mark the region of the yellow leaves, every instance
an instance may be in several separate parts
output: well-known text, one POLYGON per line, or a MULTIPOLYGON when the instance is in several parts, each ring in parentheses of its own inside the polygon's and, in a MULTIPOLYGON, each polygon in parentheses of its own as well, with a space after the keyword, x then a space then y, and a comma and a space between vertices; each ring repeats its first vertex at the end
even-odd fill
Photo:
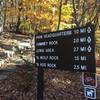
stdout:
POLYGON ((91 5, 95 4, 96 1, 94 0, 89 0, 87 1, 89 5, 91 5))
MULTIPOLYGON (((11 7, 9 11, 8 11, 10 16, 20 16, 21 19, 22 17, 21 21, 27 20, 25 21, 31 22, 31 23, 34 29, 35 26, 36 28, 42 32, 43 30, 43 33, 46 29, 46 31, 49 30, 53 30, 53 32, 55 28, 56 29, 58 21, 59 5, 59 4, 58 0, 20 0, 22 1, 21 4, 16 5, 16 8, 14 9, 11 7)), ((66 6, 67 5, 63 5, 62 9, 61 22, 63 22, 63 23, 61 26, 62 28, 66 26, 66 24, 64 22, 65 20, 66 22, 73 18, 71 17, 72 11, 72 9, 70 5, 66 6)))
POLYGON ((22 2, 26 2, 28 0, 22 0, 22 2))
POLYGON ((62 16, 62 20, 67 21, 67 22, 74 17, 71 16, 69 15, 66 16, 62 16))
POLYGON ((30 5, 36 3, 38 1, 36 0, 22 0, 22 3, 26 5, 30 5))

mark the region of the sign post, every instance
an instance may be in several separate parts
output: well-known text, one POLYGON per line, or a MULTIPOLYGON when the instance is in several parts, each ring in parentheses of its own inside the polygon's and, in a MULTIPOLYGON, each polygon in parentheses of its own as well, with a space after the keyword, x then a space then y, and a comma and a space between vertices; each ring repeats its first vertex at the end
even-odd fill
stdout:
POLYGON ((38 78, 37 83, 37 100, 43 100, 43 96, 44 86, 44 70, 42 68, 38 68, 38 76, 37 80, 38 78))

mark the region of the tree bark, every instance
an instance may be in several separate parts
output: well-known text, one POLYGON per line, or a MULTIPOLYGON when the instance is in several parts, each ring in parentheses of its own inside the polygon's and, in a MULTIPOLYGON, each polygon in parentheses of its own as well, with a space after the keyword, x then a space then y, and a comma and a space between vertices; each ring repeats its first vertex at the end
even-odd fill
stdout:
POLYGON ((74 13, 73 12, 74 21, 77 27, 79 27, 79 24, 77 18, 77 12, 75 6, 75 0, 72 0, 72 2, 74 13))
POLYGON ((59 15, 58 22, 57 31, 58 31, 60 27, 61 17, 62 5, 62 0, 59 0, 59 15))

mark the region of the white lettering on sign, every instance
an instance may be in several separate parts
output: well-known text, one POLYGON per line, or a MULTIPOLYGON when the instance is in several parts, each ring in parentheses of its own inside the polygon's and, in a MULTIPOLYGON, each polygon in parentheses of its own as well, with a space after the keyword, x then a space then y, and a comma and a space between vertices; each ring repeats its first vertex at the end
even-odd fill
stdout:
POLYGON ((80 47, 80 51, 82 52, 86 52, 87 48, 85 47, 80 47))
POLYGON ((49 41, 49 45, 58 45, 58 41, 49 41))
POLYGON ((64 31, 64 36, 71 35, 72 33, 72 31, 66 31, 65 33, 64 31))
POLYGON ((82 61, 86 61, 87 60, 86 56, 74 56, 74 60, 76 61, 80 61, 78 60, 82 61))
POLYGON ((82 37, 84 38, 80 38, 80 41, 81 43, 86 42, 86 37, 82 37))
POLYGON ((49 56, 49 59, 52 60, 58 60, 60 58, 57 56, 49 56))
POLYGON ((46 67, 46 63, 40 63, 41 68, 42 67, 46 67))
POLYGON ((40 56, 40 59, 43 60, 47 60, 48 58, 48 56, 40 56))
POLYGON ((36 46, 47 46, 48 44, 48 42, 38 42, 37 41, 36 46))
POLYGON ((38 35, 37 37, 36 35, 36 39, 42 39, 44 37, 42 35, 38 35))
POLYGON ((44 51, 47 53, 50 52, 48 53, 54 52, 54 48, 49 48, 44 51))
POLYGON ((56 64, 52 63, 47 63, 47 67, 56 68, 56 64))
POLYGON ((79 38, 74 38, 73 41, 73 43, 79 43, 79 38))
POLYGON ((93 26, 83 26, 85 27, 80 27, 72 29, 58 31, 56 32, 51 32, 43 34, 39 34, 36 36, 35 37, 35 46, 36 46, 35 50, 35 54, 36 62, 40 63, 37 65, 40 67, 55 68, 57 67, 57 69, 71 70, 71 71, 75 69, 77 71, 81 71, 85 72, 86 71, 95 72, 95 52, 95 43, 94 34, 95 28, 94 30, 93 26), (87 68, 90 66, 91 66, 91 68, 87 68), (87 34, 90 33, 92 34, 87 34), (67 68, 66 66, 67 64, 67 68), (70 67, 71 66, 73 67, 70 67))
POLYGON ((75 29, 77 30, 74 30, 74 34, 79 34, 79 29, 75 29))
POLYGON ((39 63, 36 63, 36 66, 39 66, 39 63))
POLYGON ((87 37, 84 37, 80 38, 75 38, 73 39, 73 43, 80 43, 78 42, 82 43, 86 43, 84 42, 91 43, 92 39, 91 41, 91 37, 85 38, 87 37))
POLYGON ((41 63, 36 63, 36 66, 44 67, 47 68, 45 67, 49 68, 47 67, 52 68, 56 68, 56 64, 52 63, 43 63, 39 62, 41 63))
POLYGON ((73 65, 75 70, 87 70, 87 66, 85 65, 73 65))
POLYGON ((70 30, 68 31, 64 31, 63 33, 63 31, 55 33, 45 34, 44 33, 44 38, 51 38, 56 37, 67 36, 72 34, 72 31, 70 30))
POLYGON ((86 61, 86 59, 87 61, 86 56, 81 56, 80 59, 82 61, 86 61))
POLYGON ((74 47, 74 52, 78 52, 79 51, 79 47, 74 47))
POLYGON ((44 53, 44 49, 38 49, 37 48, 36 53, 41 53, 39 52, 44 53))
POLYGON ((92 40, 90 36, 89 37, 85 38, 87 37, 75 38, 73 39, 73 43, 83 43, 88 42, 86 43, 91 43, 92 40))
POLYGON ((80 31, 80 33, 86 33, 86 28, 81 28, 80 31))
POLYGON ((79 70, 80 69, 79 65, 74 65, 74 69, 77 70, 79 70))
POLYGON ((74 60, 77 61, 79 61, 79 59, 80 61, 79 56, 74 56, 74 60))
POLYGON ((87 66, 85 65, 81 65, 81 70, 87 70, 87 66))
MULTIPOLYGON (((83 46, 85 47, 80 47, 80 51, 83 52, 91 52, 92 50, 91 46, 90 45, 87 47, 83 46)), ((78 52, 79 51, 79 47, 74 47, 73 53, 74 52, 78 52)))
POLYGON ((36 56, 36 59, 39 60, 39 56, 36 56))

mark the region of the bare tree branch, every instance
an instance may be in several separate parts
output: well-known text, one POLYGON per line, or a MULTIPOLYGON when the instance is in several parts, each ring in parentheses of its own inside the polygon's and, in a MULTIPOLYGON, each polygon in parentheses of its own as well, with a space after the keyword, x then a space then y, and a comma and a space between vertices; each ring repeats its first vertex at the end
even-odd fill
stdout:
POLYGON ((61 11, 62 7, 62 0, 59 0, 59 13, 58 24, 57 29, 58 31, 60 27, 61 17, 61 13, 62 9, 61 11))
POLYGON ((74 13, 73 15, 76 26, 79 27, 79 24, 77 18, 77 13, 75 5, 75 0, 72 0, 72 2, 74 13))
POLYGON ((97 11, 95 15, 94 14, 95 11, 97 6, 97 0, 95 0, 95 3, 93 7, 92 8, 92 12, 89 14, 91 14, 89 18, 87 19, 90 20, 91 18, 91 23, 94 19, 96 15, 97 17, 97 11), (92 17, 93 17, 93 18, 92 19, 92 17))

